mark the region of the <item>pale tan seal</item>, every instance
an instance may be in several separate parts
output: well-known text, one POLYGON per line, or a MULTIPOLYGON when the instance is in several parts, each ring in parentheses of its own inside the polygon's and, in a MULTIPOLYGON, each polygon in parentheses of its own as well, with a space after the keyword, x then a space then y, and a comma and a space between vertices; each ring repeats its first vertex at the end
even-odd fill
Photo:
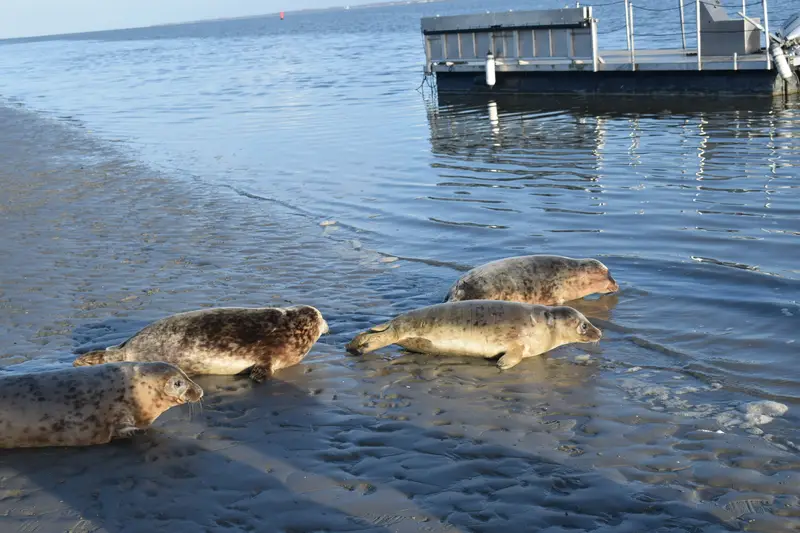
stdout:
POLYGON ((164 412, 174 406, 199 401, 204 391, 175 366, 164 363, 117 363, 87 368, 71 368, 37 373, 10 375, 0 378, 0 448, 14 448, 56 446, 84 446, 108 443, 115 438, 129 437, 137 431, 146 429, 164 412))
POLYGON ((502 355, 496 364, 499 368, 505 370, 517 365, 522 359, 538 355, 568 343, 598 341, 602 336, 601 331, 595 327, 577 310, 564 306, 553 307, 495 300, 468 300, 470 301, 441 303, 411 311, 359 334, 346 347, 351 354, 360 355, 393 344, 399 345, 411 351, 439 355, 493 358, 502 355))
POLYGON ((300 363, 321 335, 328 332, 328 326, 322 315, 316 308, 306 305, 287 307, 270 307, 250 308, 236 307, 203 309, 181 313, 155 321, 118 346, 84 354, 74 361, 75 367, 119 361, 163 361, 177 365, 189 375, 211 374, 234 375, 247 372, 254 381, 262 381, 278 370, 300 363))
POLYGON ((558 305, 596 293, 606 294, 618 291, 619 287, 606 266, 596 259, 580 259, 551 255, 529 255, 506 258, 490 262, 468 271, 457 280, 448 292, 445 301, 458 301, 482 299, 514 301, 532 304, 549 305, 558 305))

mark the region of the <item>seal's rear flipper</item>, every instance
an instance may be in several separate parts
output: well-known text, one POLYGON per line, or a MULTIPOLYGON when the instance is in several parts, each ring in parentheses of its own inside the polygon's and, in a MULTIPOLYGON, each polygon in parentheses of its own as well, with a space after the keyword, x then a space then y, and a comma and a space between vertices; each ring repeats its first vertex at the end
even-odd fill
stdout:
POLYGON ((450 288, 444 298, 442 302, 443 303, 461 301, 465 298, 465 292, 463 288, 463 281, 459 279, 450 288))
POLYGON ((107 357, 109 354, 110 350, 97 350, 88 352, 80 356, 73 361, 73 367, 90 366, 102 364, 109 362, 111 362, 107 357))

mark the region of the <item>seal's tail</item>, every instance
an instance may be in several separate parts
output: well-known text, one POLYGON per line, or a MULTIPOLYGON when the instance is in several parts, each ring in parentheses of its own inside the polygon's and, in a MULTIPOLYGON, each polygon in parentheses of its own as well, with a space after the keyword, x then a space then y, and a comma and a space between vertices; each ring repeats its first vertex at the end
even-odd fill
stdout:
POLYGON ((73 362, 73 367, 86 366, 90 366, 119 361, 119 357, 113 357, 112 352, 118 352, 119 348, 107 348, 109 349, 92 351, 86 353, 75 359, 73 362))
POLYGON ((460 301, 464 299, 465 293, 461 280, 460 280, 453 284, 444 298, 443 303, 450 302, 460 301))
POLYGON ((373 327, 366 331, 357 334, 346 347, 348 352, 354 355, 362 355, 376 350, 392 344, 397 340, 395 332, 390 323, 385 323, 373 327))

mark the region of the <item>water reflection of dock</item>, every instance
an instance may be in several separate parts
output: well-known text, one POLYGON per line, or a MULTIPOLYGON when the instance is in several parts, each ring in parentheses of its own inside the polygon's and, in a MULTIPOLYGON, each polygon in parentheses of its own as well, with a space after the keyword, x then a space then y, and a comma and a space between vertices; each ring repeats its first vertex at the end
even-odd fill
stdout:
POLYGON ((500 149, 552 144, 555 138, 565 148, 595 151, 603 148, 607 121, 624 122, 629 130, 627 134, 635 145, 641 133, 637 128, 639 121, 664 119, 673 122, 680 121, 697 129, 699 148, 704 150, 707 159, 713 157, 715 149, 724 148, 737 139, 762 138, 777 141, 781 138, 793 138, 800 109, 800 100, 787 102, 782 98, 758 98, 744 102, 721 98, 700 100, 672 97, 602 97, 503 95, 475 95, 468 97, 450 94, 438 94, 436 105, 429 106, 428 116, 434 152, 450 152, 480 147, 500 149))
POLYGON ((542 209, 547 212, 571 210, 575 214, 608 214, 609 190, 624 191, 629 198, 637 190, 646 210, 661 202, 679 212, 687 207, 703 214, 710 197, 717 199, 722 193, 745 193, 759 195, 758 204, 768 206, 772 204, 773 179, 791 175, 800 163, 792 154, 800 154, 800 144, 795 125, 800 117, 800 104, 767 99, 753 99, 745 104, 728 99, 697 101, 682 99, 539 97, 450 97, 440 94, 437 105, 429 106, 428 115, 432 152, 436 157, 433 164, 442 180, 437 184, 451 192, 453 201, 499 202, 490 208, 511 210, 542 209), (516 189, 537 196, 538 201, 523 195, 510 204, 510 197, 491 190, 516 189), (556 198, 569 190, 583 190, 591 196, 577 201, 556 198), (673 195, 693 195, 688 206, 673 195))

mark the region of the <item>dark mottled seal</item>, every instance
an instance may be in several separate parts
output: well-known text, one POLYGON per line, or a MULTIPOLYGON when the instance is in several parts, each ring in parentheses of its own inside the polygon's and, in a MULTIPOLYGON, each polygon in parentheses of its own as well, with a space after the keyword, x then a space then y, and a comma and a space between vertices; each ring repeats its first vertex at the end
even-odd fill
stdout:
POLYGON ((175 366, 165 363, 117 363, 87 368, 71 368, 37 373, 8 375, 0 378, 0 448, 14 448, 56 446, 84 446, 107 443, 115 438, 126 437, 147 428, 164 412, 174 406, 201 400, 204 391, 175 366))
POLYGON ((118 346, 84 354, 74 361, 75 367, 119 361, 164 361, 177 365, 189 375, 211 374, 232 375, 248 372, 253 381, 262 381, 278 370, 299 363, 306 355, 321 335, 328 332, 328 326, 322 315, 316 308, 304 304, 290 307, 234 308, 211 308, 176 314, 152 323, 118 346))
POLYGON ((602 333, 596 328, 577 310, 565 306, 553 307, 495 300, 468 300, 470 301, 441 303, 411 311, 359 334, 346 346, 349 353, 359 355, 393 344, 397 344, 411 351, 442 355, 492 358, 502 355, 496 365, 503 370, 513 367, 524 358, 536 356, 562 345, 575 342, 594 342, 600 340, 602 333))
POLYGON ((513 301, 532 304, 549 305, 558 305, 596 293, 606 294, 618 291, 619 287, 606 266, 596 259, 580 259, 551 255, 530 255, 507 258, 487 263, 468 271, 456 281, 447 294, 445 301, 458 301, 482 299, 513 301))

